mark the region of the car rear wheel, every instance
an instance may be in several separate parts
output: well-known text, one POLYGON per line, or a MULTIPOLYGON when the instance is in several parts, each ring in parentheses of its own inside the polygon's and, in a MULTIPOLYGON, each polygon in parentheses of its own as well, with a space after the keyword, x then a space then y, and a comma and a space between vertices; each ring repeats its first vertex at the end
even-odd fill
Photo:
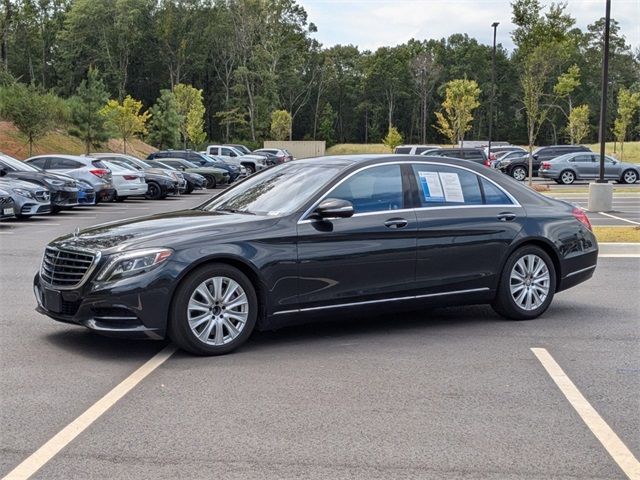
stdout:
POLYGON ((559 179, 562 184, 567 185, 574 183, 575 179, 575 175, 572 171, 568 170, 564 170, 566 171, 561 172, 559 179))
POLYGON ((145 199, 157 200, 161 198, 162 194, 162 192, 160 186, 155 182, 149 182, 147 191, 145 195, 145 199))
POLYGON ((258 302, 256 292, 250 280, 239 269, 223 264, 211 264, 196 270, 183 281, 176 292, 172 306, 169 327, 169 337, 183 349, 196 355, 218 355, 230 352, 245 342, 253 330, 257 319, 258 302))
POLYGON ((497 294, 492 306, 497 313, 509 319, 516 320, 524 320, 536 318, 547 310, 553 298, 556 286, 555 268, 548 254, 538 246, 526 246, 515 251, 508 259, 503 269, 499 282, 497 294))
POLYGON ((621 177, 622 183, 629 184, 635 184, 638 179, 638 175, 636 171, 630 169, 624 171, 621 177))
POLYGON ((523 181, 527 178, 527 173, 525 168, 520 166, 516 166, 518 167, 513 168, 511 172, 511 176, 515 179, 519 181, 523 181))
POLYGON ((244 165, 247 171, 248 176, 249 175, 251 175, 256 172, 255 166, 249 164, 245 164, 247 165, 244 165))

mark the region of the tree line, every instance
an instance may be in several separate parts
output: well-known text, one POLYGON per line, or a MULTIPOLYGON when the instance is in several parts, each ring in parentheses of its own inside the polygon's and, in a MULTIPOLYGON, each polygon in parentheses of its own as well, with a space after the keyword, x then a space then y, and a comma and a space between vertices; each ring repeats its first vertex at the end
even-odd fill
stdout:
MULTIPOLYGON (((207 140, 246 143, 256 146, 266 138, 318 139, 333 143, 368 143, 387 139, 392 128, 408 143, 452 143, 461 139, 487 139, 490 101, 493 97, 493 139, 522 144, 596 141, 597 132, 604 19, 597 19, 581 31, 562 2, 544 9, 539 0, 513 0, 511 16, 516 28, 511 34, 515 48, 511 53, 499 45, 496 52, 496 87, 491 90, 492 47, 461 33, 438 40, 411 39, 406 44, 369 51, 350 45, 323 46, 312 37, 316 29, 302 6, 291 0, 4 0, 0 1, 0 115, 19 124, 29 109, 36 125, 26 137, 35 141, 45 127, 67 122, 71 132, 81 137, 89 148, 111 134, 126 139, 138 134, 160 148, 183 145, 200 146, 207 140)), ((632 50, 612 20, 608 138, 622 140, 640 136, 638 109, 640 102, 640 50, 632 50)))

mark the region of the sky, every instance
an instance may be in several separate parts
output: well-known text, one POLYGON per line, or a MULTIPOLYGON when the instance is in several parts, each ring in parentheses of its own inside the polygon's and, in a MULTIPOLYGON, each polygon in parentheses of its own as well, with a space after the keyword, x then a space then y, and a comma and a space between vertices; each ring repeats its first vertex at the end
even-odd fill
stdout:
MULTIPOLYGON (((298 0, 307 12, 310 20, 319 28, 314 37, 326 47, 338 44, 359 46, 361 50, 374 50, 381 46, 393 46, 404 43, 410 39, 439 39, 455 33, 465 33, 485 44, 492 44, 492 22, 500 22, 497 31, 497 42, 510 51, 514 48, 509 34, 516 28, 511 22, 511 8, 509 0, 298 0)), ((640 0, 612 0, 611 17, 619 21, 621 33, 634 49, 640 47, 640 0)), ((576 20, 576 25, 585 31, 587 25, 605 15, 605 0, 566 0, 567 10, 576 20)), ((544 0, 541 4, 546 5, 552 3, 544 0)))

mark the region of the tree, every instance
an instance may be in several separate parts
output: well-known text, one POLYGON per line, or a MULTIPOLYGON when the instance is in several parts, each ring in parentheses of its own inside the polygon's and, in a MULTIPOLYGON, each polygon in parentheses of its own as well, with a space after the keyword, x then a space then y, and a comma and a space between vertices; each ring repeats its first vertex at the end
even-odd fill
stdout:
POLYGON ((324 108, 322 114, 320 118, 319 133, 319 138, 325 141, 327 146, 332 146, 335 142, 335 124, 337 116, 332 107, 331 104, 327 103, 324 108))
POLYGON ((589 107, 587 104, 573 107, 569 115, 567 130, 571 144, 579 144, 588 134, 590 129, 589 120, 589 107))
POLYGON ((465 133, 471 128, 471 123, 473 120, 473 110, 479 106, 478 100, 480 93, 480 89, 476 81, 465 79, 450 80, 446 85, 445 99, 442 105, 444 112, 436 112, 437 122, 436 129, 449 138, 452 144, 459 142, 463 142, 465 133))
POLYGON ((636 112, 640 107, 640 92, 632 92, 625 88, 620 88, 618 96, 618 105, 617 116, 614 123, 614 134, 617 140, 620 144, 620 148, 621 158, 624 158, 624 142, 626 138, 628 129, 636 112))
POLYGON ((123 142, 123 151, 126 155, 126 147, 129 140, 136 135, 146 133, 146 122, 151 116, 149 112, 141 112, 142 106, 142 102, 138 101, 127 95, 122 102, 115 100, 109 100, 105 106, 101 109, 101 113, 105 116, 109 125, 118 133, 123 142))
POLYGON ((71 115, 71 121, 74 126, 72 133, 78 136, 85 144, 85 153, 89 154, 92 146, 96 146, 100 143, 108 139, 108 133, 105 124, 105 117, 101 115, 100 111, 109 98, 107 91, 97 68, 90 68, 87 77, 76 90, 76 95, 70 99, 71 115))
POLYGON ((203 102, 203 91, 192 86, 180 83, 176 85, 173 92, 176 98, 177 110, 181 118, 180 129, 184 147, 186 148, 188 139, 194 143, 198 144, 204 141, 203 134, 204 118, 205 108, 203 102))
POLYGON ((175 96, 172 91, 165 89, 160 91, 160 96, 150 110, 151 116, 149 127, 149 141, 159 149, 174 148, 179 143, 181 118, 177 109, 177 102, 175 96))
POLYGON ((392 126, 390 127, 386 136, 383 140, 382 143, 386 146, 392 151, 399 145, 402 144, 403 139, 397 128, 392 126))
POLYGON ((0 116, 12 121, 17 129, 26 136, 29 146, 29 155, 33 155, 33 145, 41 138, 53 129, 58 121, 64 119, 65 113, 64 104, 61 99, 50 93, 43 92, 33 85, 27 86, 21 83, 11 85, 0 88, 0 116))
POLYGON ((277 110, 271 113, 271 125, 270 129, 271 135, 273 139, 281 141, 285 140, 290 137, 291 123, 291 117, 290 113, 285 110, 277 110))

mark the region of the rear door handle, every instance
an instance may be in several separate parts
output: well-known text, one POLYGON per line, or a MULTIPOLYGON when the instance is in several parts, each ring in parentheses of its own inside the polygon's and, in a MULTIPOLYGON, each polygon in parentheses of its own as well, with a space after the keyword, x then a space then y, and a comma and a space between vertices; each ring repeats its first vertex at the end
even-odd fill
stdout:
POLYGON ((511 221, 515 220, 516 216, 517 215, 511 212, 502 212, 497 215, 497 218, 501 221, 511 221))
POLYGON ((394 228, 397 229, 406 227, 408 225, 408 221, 406 219, 400 218, 393 218, 388 220, 384 223, 386 227, 390 228, 394 228))

